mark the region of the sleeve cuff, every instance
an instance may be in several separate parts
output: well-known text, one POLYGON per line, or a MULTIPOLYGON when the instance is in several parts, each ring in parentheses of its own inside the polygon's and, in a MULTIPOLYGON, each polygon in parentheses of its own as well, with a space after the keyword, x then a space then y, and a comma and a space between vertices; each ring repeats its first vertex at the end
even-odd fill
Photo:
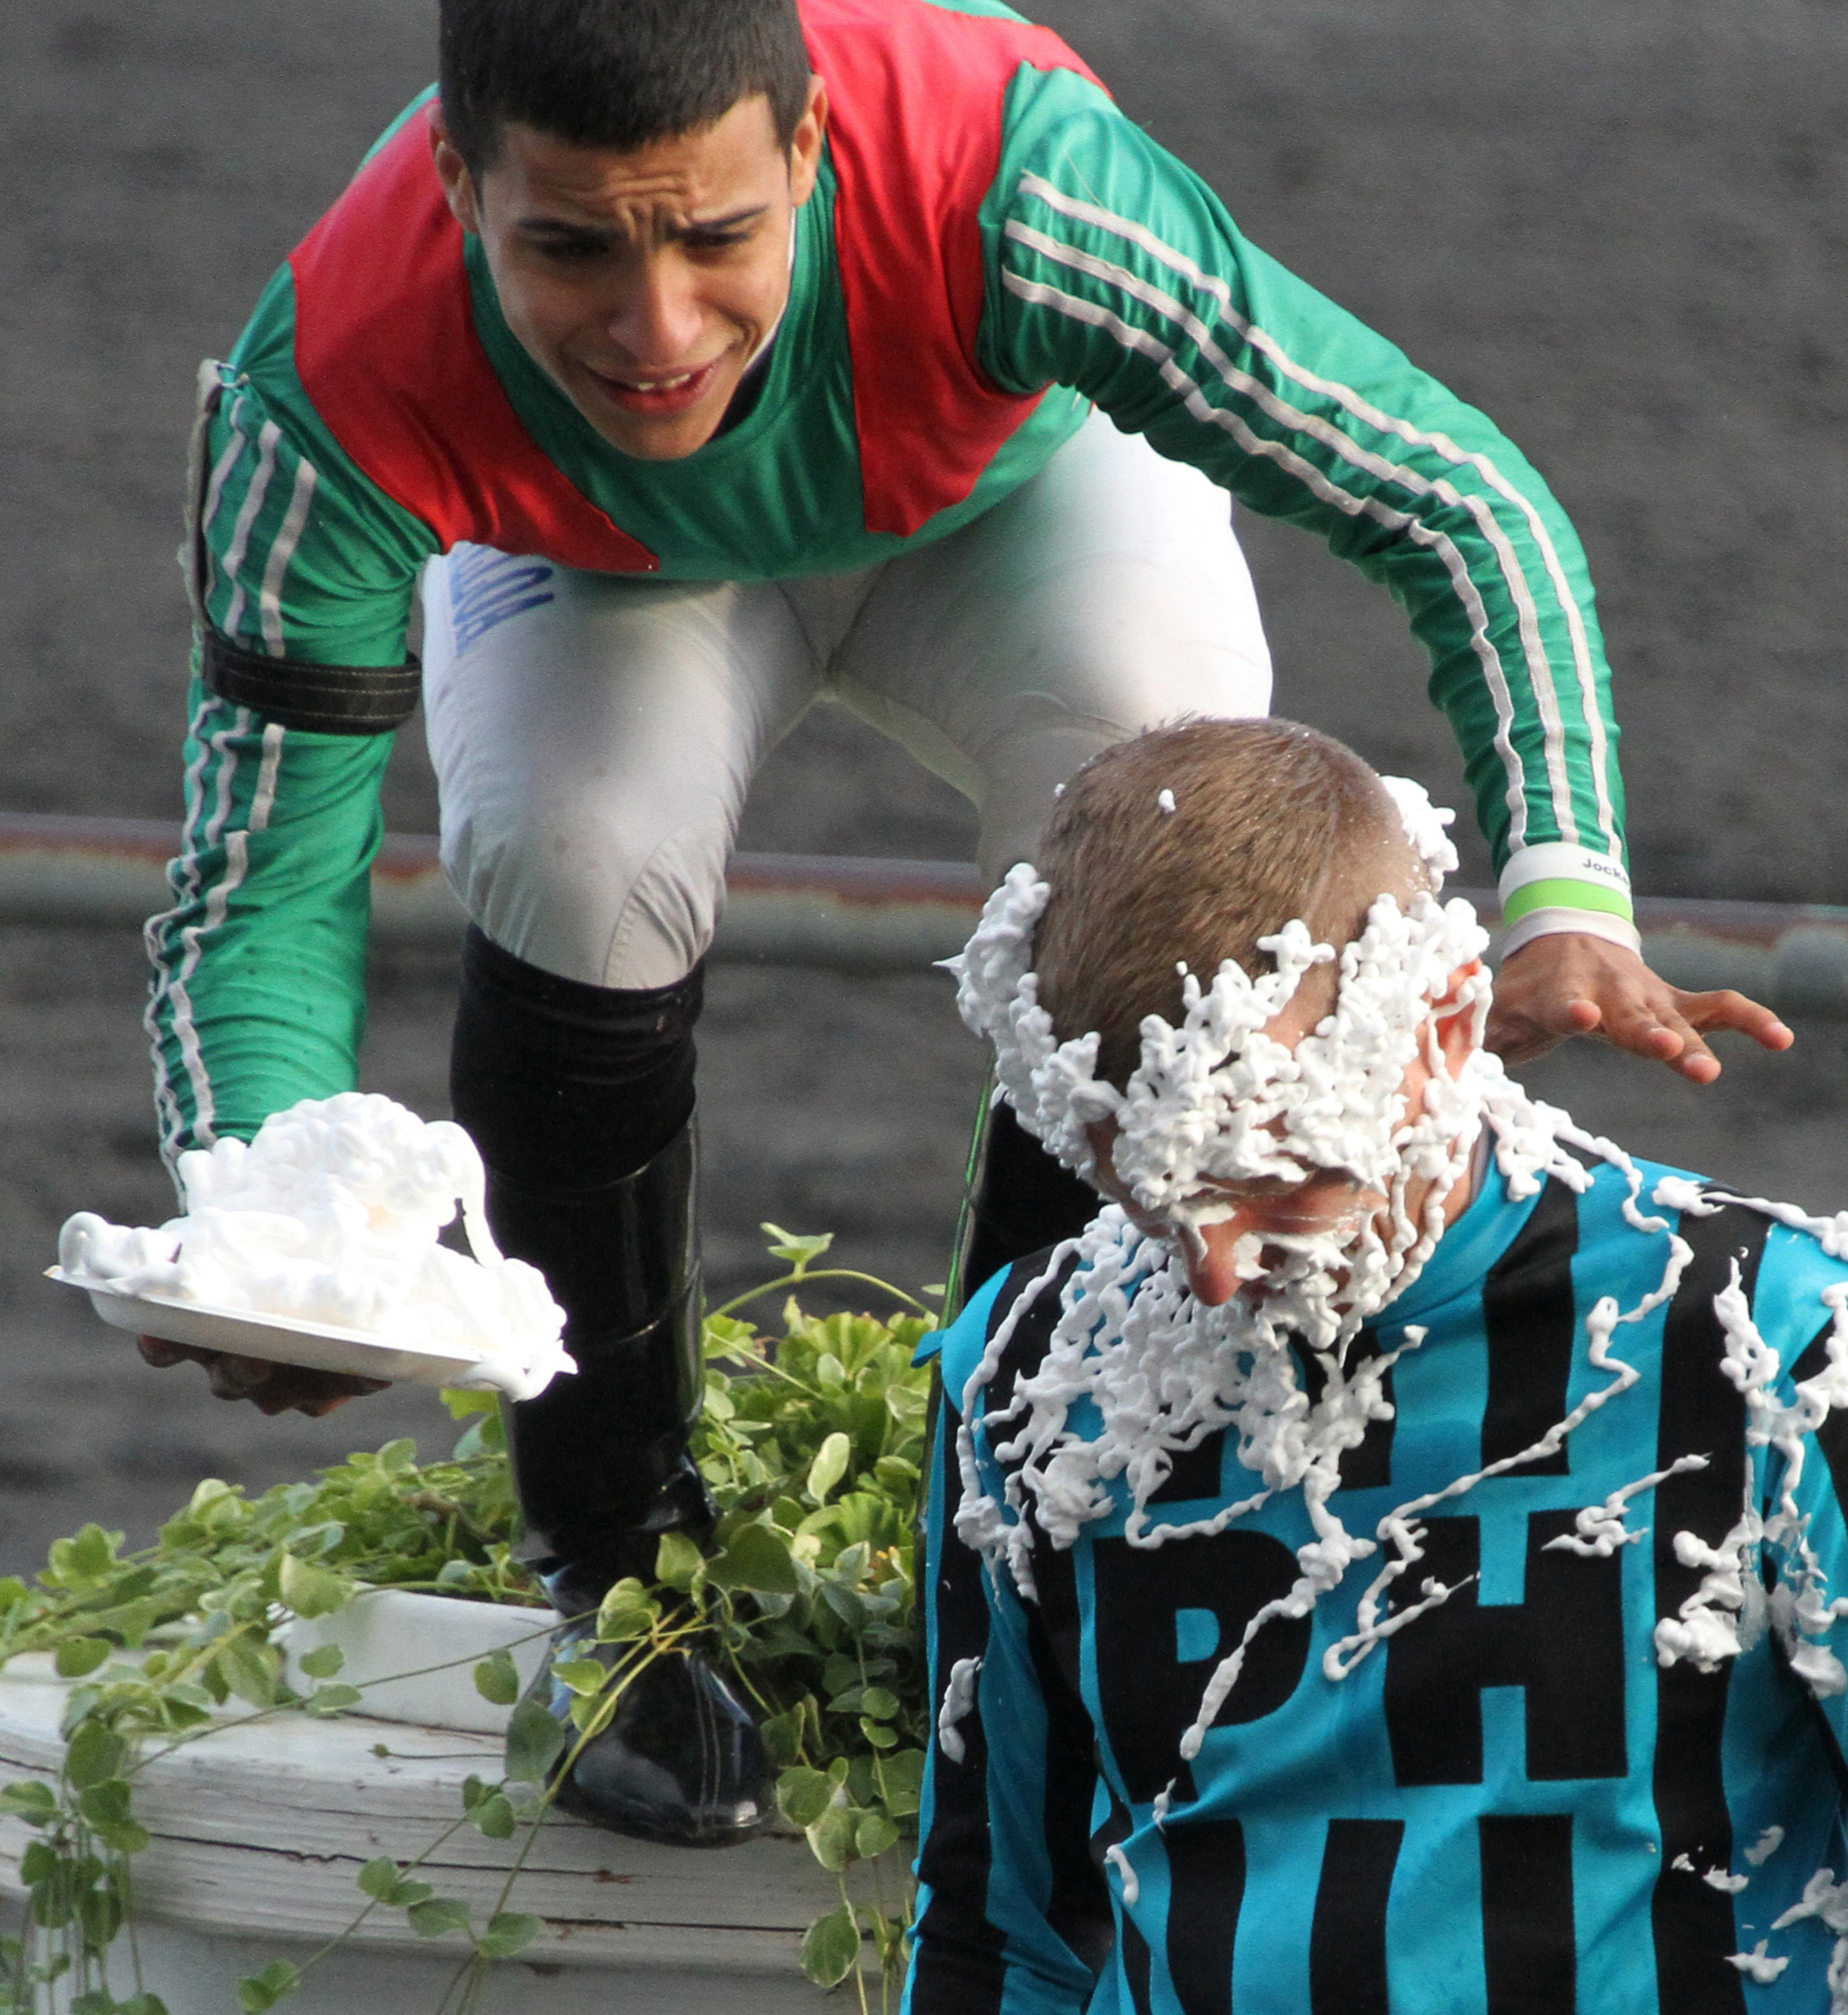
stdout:
POLYGON ((1570 932, 1595 936, 1641 954, 1641 939, 1634 922, 1627 917, 1590 908, 1548 905, 1530 910, 1504 932, 1500 951, 1504 960, 1538 937, 1570 932))
MULTIPOLYGON (((1627 927, 1634 923, 1628 875, 1621 860, 1570 842, 1543 842, 1517 850, 1509 859, 1498 878, 1503 925, 1510 946, 1536 936, 1571 928, 1592 928, 1589 924, 1575 925, 1553 921, 1534 926, 1529 921, 1545 913, 1562 912, 1599 917, 1627 927)), ((1634 928, 1622 936, 1607 928, 1595 933, 1634 946, 1634 928)))

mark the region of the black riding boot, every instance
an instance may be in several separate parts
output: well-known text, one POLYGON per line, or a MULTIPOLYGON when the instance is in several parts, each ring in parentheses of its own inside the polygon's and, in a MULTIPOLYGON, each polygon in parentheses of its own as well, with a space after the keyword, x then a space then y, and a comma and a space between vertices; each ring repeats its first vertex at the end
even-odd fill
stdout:
POLYGON ((1103 1201, 1090 1187, 1056 1162, 1021 1126, 1010 1105, 985 1103, 972 1144, 950 1284, 953 1315, 994 1273, 1032 1253, 1077 1234, 1098 1212, 1103 1201))
MULTIPOLYGON (((651 1582, 660 1535, 676 1530, 702 1539, 711 1526, 710 1505, 686 1445, 702 1395, 700 1281, 694 1214, 695 1142, 690 1123, 644 1167, 613 1185, 567 1200, 496 1181, 490 1206, 496 1234, 509 1251, 563 1250, 573 1316, 565 1337, 580 1370, 510 1410, 510 1453, 526 1528, 525 1545, 565 1621, 555 1639, 555 1658, 596 1656, 594 1615, 606 1589, 627 1575, 651 1582)), ((774 1796, 770 1769, 751 1714, 720 1674, 696 1654, 657 1658, 631 1683, 609 1727, 584 1748, 559 1794, 560 1805, 619 1831, 687 1844, 716 1844, 748 1837, 770 1818, 774 1796)), ((572 1694, 542 1677, 543 1695, 562 1721, 568 1721, 572 1694)))
MULTIPOLYGON (((539 1266, 568 1317, 564 1340, 579 1367, 535 1399, 508 1407, 510 1454, 526 1527, 522 1549, 565 1619, 555 1640, 558 1656, 599 1656, 590 1629, 601 1597, 619 1578, 652 1579, 660 1535, 673 1530, 704 1538, 712 1510, 687 1444, 703 1392, 691 1031, 701 1001, 698 970, 674 988, 621 992, 560 979, 516 960, 472 931, 466 949, 452 1071, 452 1104, 487 1163, 489 1220, 503 1250, 539 1266)), ((580 1755, 559 1802, 613 1830, 679 1843, 716 1844, 748 1837, 770 1817, 773 1776, 754 1722, 724 1679, 696 1654, 658 1658, 630 1686, 614 1721, 580 1755)), ((564 1720, 572 1697, 541 1676, 541 1694, 564 1720)))

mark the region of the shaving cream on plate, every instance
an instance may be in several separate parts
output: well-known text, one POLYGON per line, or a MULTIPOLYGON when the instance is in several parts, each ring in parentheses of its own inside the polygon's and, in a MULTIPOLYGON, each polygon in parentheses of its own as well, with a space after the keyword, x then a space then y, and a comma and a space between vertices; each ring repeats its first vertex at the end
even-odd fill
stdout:
POLYGON ((114 1226, 92 1212, 72 1216, 59 1234, 59 1266, 72 1284, 123 1295, 185 1303, 290 1324, 320 1325, 482 1363, 485 1379, 521 1399, 536 1395, 558 1372, 576 1370, 561 1341, 564 1317, 536 1267, 500 1254, 485 1223, 483 1165, 469 1136, 453 1122, 426 1122, 386 1097, 354 1093, 300 1103, 268 1119, 249 1144, 230 1137, 180 1156, 177 1168, 186 1213, 156 1229, 114 1226), (439 1236, 460 1214, 469 1255, 443 1246, 439 1236))

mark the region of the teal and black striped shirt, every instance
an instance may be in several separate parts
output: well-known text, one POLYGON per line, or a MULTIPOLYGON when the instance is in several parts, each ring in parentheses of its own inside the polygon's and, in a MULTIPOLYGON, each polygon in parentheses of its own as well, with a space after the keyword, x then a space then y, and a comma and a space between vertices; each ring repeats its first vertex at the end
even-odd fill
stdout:
MULTIPOLYGON (((1421 1513, 1425 1557, 1398 1587, 1411 1604, 1427 1575, 1455 1590, 1335 1680, 1322 1667, 1381 1562, 1362 1560, 1308 1618, 1269 1622, 1193 1765, 1179 1751, 1214 1666, 1261 1604, 1288 1589, 1311 1527, 1293 1491, 1207 1535, 1132 1549, 1119 1510, 1062 1552, 1038 1541, 1030 1602, 956 1538, 960 1403, 988 1339, 1045 1263, 1030 1260, 989 1284, 942 1342, 944 1406, 928 1530, 928 1587, 936 1697, 976 1660, 973 1705, 929 1762, 910 2015, 1821 2015, 1836 1935, 1813 1909, 1848 1866, 1842 1829, 1847 1697, 1792 1672, 1789 1643, 1848 1655, 1848 1626, 1824 1612, 1806 1640, 1778 1627, 1792 1589, 1789 1561, 1747 1540, 1736 1657, 1660 1663, 1656 1625, 1679 1618, 1785 1485, 1785 1457, 1749 1436, 1752 1383, 1714 1306, 1736 1266, 1761 1343, 1778 1354, 1764 1390, 1784 1401, 1829 1366, 1830 1294, 1848 1275, 1813 1237, 1734 1203, 1708 1214, 1660 1211, 1694 1249, 1673 1298, 1615 1334, 1610 1350, 1641 1374, 1546 1456, 1488 1478, 1421 1513), (1580 1512, 1692 1456, 1704 1458, 1629 1499, 1627 1542, 1602 1557, 1556 1546, 1580 1512)), ((1531 1447, 1611 1374, 1591 1363, 1586 1319, 1605 1296, 1631 1311, 1663 1282, 1668 1239, 1625 1221, 1622 1175, 1604 1166, 1583 1195, 1556 1179, 1518 1203, 1494 1174, 1415 1281, 1355 1347, 1393 1350, 1413 1324, 1428 1332, 1388 1373, 1394 1413, 1347 1454, 1332 1508, 1351 1532, 1370 1535, 1387 1512, 1531 1447)), ((1848 1417, 1830 1413, 1810 1441, 1797 1495, 1828 1597, 1848 1591, 1848 1417)), ((1150 1519, 1192 1523, 1256 1488, 1222 1435, 1176 1460, 1150 1519)), ((1044 1354, 1059 1298, 1050 1286, 1021 1316, 997 1378, 969 1398, 985 1485, 1002 1480, 978 1421, 1044 1354)))

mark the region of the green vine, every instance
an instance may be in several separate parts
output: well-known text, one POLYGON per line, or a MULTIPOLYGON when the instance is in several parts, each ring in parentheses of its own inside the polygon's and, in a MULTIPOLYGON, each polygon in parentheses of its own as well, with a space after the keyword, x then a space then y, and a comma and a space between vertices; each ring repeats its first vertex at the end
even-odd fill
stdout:
MULTIPOLYGON (((352 1922, 301 1966, 281 1959, 237 1984, 244 2015, 271 2009, 376 1910, 401 1910, 418 1937, 460 1940, 457 1967, 433 2015, 467 2015, 479 2006, 491 1965, 528 1946, 544 1924, 512 1906, 516 1886, 562 1771, 609 1722, 638 1672, 693 1644, 723 1659, 758 1704, 779 1776, 778 1806, 839 1884, 840 1905, 808 1927, 801 1963, 820 1987, 853 1981, 863 2014, 893 2006, 902 1974, 910 1884, 894 1850, 915 1834, 928 1731, 910 1554, 926 1430, 928 1377, 910 1360, 934 1320, 917 1300, 853 1270, 817 1267, 832 1241, 764 1227, 784 1273, 719 1309, 706 1320, 706 1406, 694 1447, 720 1514, 705 1551, 680 1534, 662 1539, 654 1586, 626 1580, 606 1596, 594 1625, 601 1655, 563 1663, 554 1673, 574 1694, 569 1732, 520 1688, 508 1650, 471 1664, 482 1695, 511 1710, 501 1779, 468 1778, 455 1820, 410 1864, 380 1858, 361 1868, 352 1922), (422 1878, 422 1865, 454 1833, 466 1827, 515 1845, 501 1890, 483 1919, 422 1878), (869 1284, 917 1313, 809 1316, 791 1295, 773 1340, 735 1313, 760 1298, 827 1279, 869 1284)), ((401 1439, 253 1500, 222 1481, 205 1481, 149 1547, 124 1554, 121 1535, 92 1525, 55 1544, 36 1582, 0 1578, 0 1661, 45 1653, 70 1686, 57 1782, 23 1780, 0 1787, 0 1812, 31 1830, 20 1868, 27 1902, 18 1934, 0 1939, 0 2015, 168 2015, 142 1981, 134 1934, 132 1862, 150 1843, 134 1811, 135 1780, 153 1762, 221 1728, 277 1715, 336 1715, 362 1708, 364 1689, 341 1683, 339 1647, 326 1643, 298 1661, 306 1690, 289 1684, 275 1633, 288 1618, 330 1615, 366 1587, 389 1586, 538 1608, 544 1594, 511 1554, 515 1513, 497 1404, 491 1395, 445 1395, 465 1430, 450 1457, 420 1465, 414 1443, 401 1439)))

